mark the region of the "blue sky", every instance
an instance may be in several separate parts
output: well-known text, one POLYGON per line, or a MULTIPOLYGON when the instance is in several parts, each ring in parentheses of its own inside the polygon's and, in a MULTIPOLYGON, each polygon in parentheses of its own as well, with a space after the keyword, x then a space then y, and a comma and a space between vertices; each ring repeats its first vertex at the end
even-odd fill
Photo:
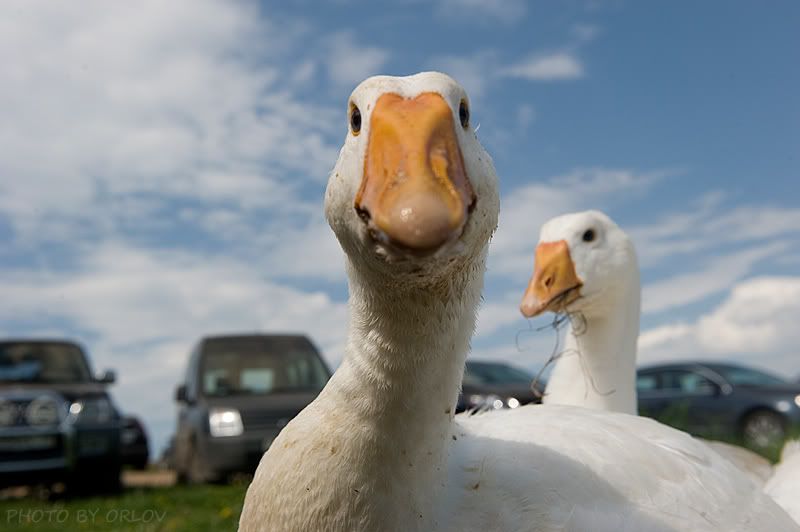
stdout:
POLYGON ((113 392, 122 407, 145 418, 159 450, 174 426, 173 392, 192 344, 203 334, 242 331, 304 331, 311 335, 333 366, 340 360, 347 316, 345 279, 340 251, 322 216, 322 191, 346 131, 345 103, 352 88, 368 75, 440 69, 460 80, 472 97, 472 119, 501 176, 503 202, 500 226, 492 244, 485 296, 473 356, 509 360, 534 369, 548 356, 554 339, 551 331, 516 336, 529 326, 517 312, 541 224, 556 214, 589 208, 605 210, 635 238, 643 272, 642 361, 690 357, 734 359, 797 376, 800 308, 800 162, 800 71, 798 67, 800 7, 796 2, 690 2, 461 0, 403 1, 388 5, 364 2, 226 2, 207 0, 83 3, 17 0, 0 4, 0 273, 0 334, 66 336, 84 341, 99 368, 115 367, 121 376, 113 392))

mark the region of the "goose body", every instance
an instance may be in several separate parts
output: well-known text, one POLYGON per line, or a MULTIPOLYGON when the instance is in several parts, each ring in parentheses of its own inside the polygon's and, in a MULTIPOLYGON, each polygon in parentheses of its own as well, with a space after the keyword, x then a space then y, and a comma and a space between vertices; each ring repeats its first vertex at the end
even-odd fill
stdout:
POLYGON ((765 485, 764 491, 768 494, 793 517, 796 522, 800 523, 800 440, 790 440, 785 445, 781 455, 781 461, 775 468, 774 473, 765 485))
POLYGON ((246 496, 240 522, 240 531, 318 531, 749 530, 795 530, 794 524, 767 496, 731 483, 738 471, 687 435, 644 418, 566 406, 524 407, 511 411, 465 417, 453 415, 479 302, 489 239, 495 227, 499 209, 498 188, 493 167, 469 123, 468 100, 461 86, 441 73, 424 73, 404 78, 379 77, 367 79, 352 93, 348 108, 350 130, 328 184, 325 203, 327 218, 345 252, 350 291, 350 321, 344 360, 319 397, 287 425, 263 457, 246 496))
MULTIPOLYGON (((641 294, 639 268, 634 246, 628 236, 604 212, 586 211, 559 216, 549 221, 542 227, 536 253, 536 269, 525 293, 521 307, 523 315, 531 317, 546 311, 567 312, 572 316, 572 324, 567 335, 563 352, 556 362, 547 386, 543 402, 547 404, 564 404, 617 412, 637 414, 636 373, 637 340, 639 333, 640 303, 641 294)), ((758 486, 763 486, 773 473, 772 465, 765 458, 744 448, 722 442, 702 440, 705 444, 738 467, 758 486)))

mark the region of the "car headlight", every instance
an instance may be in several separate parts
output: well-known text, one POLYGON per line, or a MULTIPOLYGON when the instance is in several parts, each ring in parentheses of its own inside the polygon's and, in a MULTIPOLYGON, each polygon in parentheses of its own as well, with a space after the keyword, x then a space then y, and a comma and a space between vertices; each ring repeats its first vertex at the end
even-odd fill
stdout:
POLYGON ((105 423, 111 420, 113 416, 113 408, 110 401, 104 397, 97 397, 95 398, 89 398, 76 401, 71 404, 69 409, 70 415, 74 422, 81 423, 88 423, 92 424, 97 423, 105 423))
POLYGON ((17 419, 18 414, 18 410, 16 405, 10 401, 4 400, 0 400, 0 426, 10 426, 15 424, 17 419))
POLYGON ((57 401, 51 397, 47 396, 40 396, 29 403, 25 410, 25 419, 29 425, 36 426, 52 425, 58 423, 60 417, 59 412, 59 405, 57 401))
POLYGON ((506 401, 506 405, 511 409, 514 409, 520 406, 520 402, 517 398, 513 397, 509 397, 506 401))
POLYGON ((468 396, 468 408, 487 409, 502 409, 505 405, 502 399, 498 396, 494 394, 472 394, 468 396))
POLYGON ((224 437, 237 436, 243 434, 243 426, 240 414, 237 410, 224 408, 212 408, 209 413, 209 425, 211 437, 224 437))

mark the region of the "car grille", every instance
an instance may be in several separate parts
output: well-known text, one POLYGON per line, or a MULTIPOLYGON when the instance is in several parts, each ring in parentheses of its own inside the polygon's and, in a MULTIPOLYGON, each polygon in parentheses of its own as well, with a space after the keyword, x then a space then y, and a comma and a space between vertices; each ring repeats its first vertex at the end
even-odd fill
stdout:
POLYGON ((275 412, 253 411, 244 411, 240 413, 243 425, 246 430, 270 429, 282 429, 293 417, 297 415, 297 412, 275 412))
POLYGON ((63 437, 59 434, 49 434, 45 435, 37 435, 6 437, 0 437, 0 463, 5 462, 36 460, 42 460, 63 457, 65 452, 63 437))

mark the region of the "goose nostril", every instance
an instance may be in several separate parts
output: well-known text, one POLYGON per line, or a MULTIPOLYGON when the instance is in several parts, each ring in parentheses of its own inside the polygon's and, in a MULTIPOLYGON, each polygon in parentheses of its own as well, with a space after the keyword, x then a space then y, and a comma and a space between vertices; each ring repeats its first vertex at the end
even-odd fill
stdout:
POLYGON ((357 214, 361 219, 364 223, 369 223, 371 216, 368 210, 367 209, 360 206, 356 206, 355 209, 357 214))
POLYGON ((547 276, 544 280, 544 284, 547 289, 551 288, 554 282, 554 276, 550 275, 551 276, 547 276))

